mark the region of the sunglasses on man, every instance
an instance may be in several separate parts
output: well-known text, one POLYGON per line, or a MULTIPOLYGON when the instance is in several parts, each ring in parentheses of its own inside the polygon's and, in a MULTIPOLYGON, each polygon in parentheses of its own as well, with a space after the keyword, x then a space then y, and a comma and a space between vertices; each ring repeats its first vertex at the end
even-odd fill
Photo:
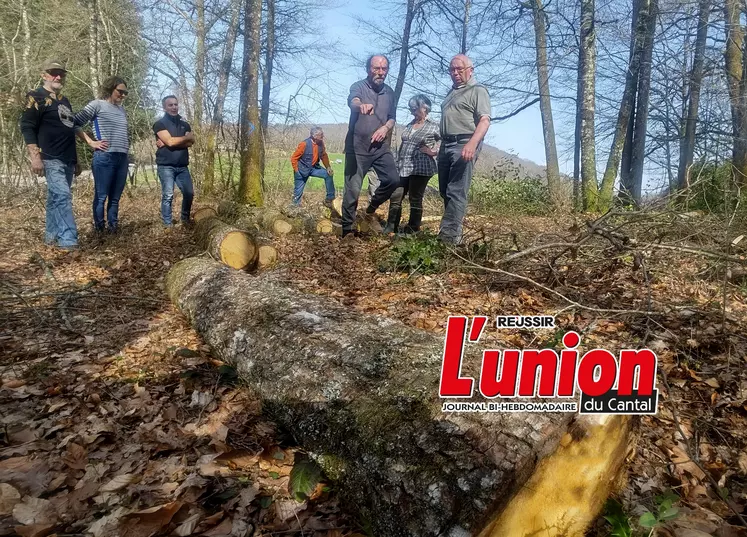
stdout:
POLYGON ((50 75, 50 76, 64 78, 66 75, 66 71, 58 69, 53 69, 45 72, 50 75))

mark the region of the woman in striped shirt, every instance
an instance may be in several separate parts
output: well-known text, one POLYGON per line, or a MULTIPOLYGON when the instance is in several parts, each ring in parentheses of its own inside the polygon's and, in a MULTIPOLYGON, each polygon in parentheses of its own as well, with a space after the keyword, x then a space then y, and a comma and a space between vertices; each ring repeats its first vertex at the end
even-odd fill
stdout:
POLYGON ((95 188, 93 203, 93 216, 95 229, 102 232, 105 228, 105 218, 104 207, 106 201, 106 221, 109 233, 116 233, 118 228, 118 217, 119 201, 125 187, 127 178, 129 141, 127 116, 122 104, 128 93, 126 81, 114 75, 103 82, 100 94, 101 98, 90 102, 75 116, 75 123, 78 128, 78 136, 86 142, 94 151, 92 166, 95 188), (93 139, 79 127, 88 123, 92 122, 93 139))
POLYGON ((434 157, 438 154, 438 143, 441 138, 438 124, 429 119, 428 115, 431 110, 431 101, 426 95, 419 94, 409 99, 408 106, 414 118, 403 130, 398 157, 398 164, 400 179, 400 185, 391 196, 387 223, 384 233, 397 233, 401 216, 401 205, 404 195, 409 193, 410 211, 409 221, 403 230, 404 233, 414 233, 420 230, 422 218, 424 193, 429 180, 437 171, 437 165, 434 157))

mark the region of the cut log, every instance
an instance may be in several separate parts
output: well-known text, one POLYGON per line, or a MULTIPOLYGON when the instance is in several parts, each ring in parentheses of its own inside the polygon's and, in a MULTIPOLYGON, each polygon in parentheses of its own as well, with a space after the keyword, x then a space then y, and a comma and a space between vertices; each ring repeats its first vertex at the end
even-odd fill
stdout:
POLYGON ((260 270, 266 269, 275 265, 278 259, 278 254, 276 248, 268 244, 264 244, 259 246, 258 253, 257 268, 260 270))
POLYGON ((276 235, 282 235, 294 232, 300 232, 330 234, 334 232, 332 223, 329 219, 316 217, 308 213, 297 211, 292 212, 288 210, 285 214, 277 210, 244 206, 232 201, 223 201, 219 204, 217 213, 223 219, 234 224, 238 227, 245 228, 253 232, 262 229, 269 231, 276 235))
MULTIPOLYGON (((328 299, 291 290, 272 271, 257 277, 230 270, 208 259, 190 258, 173 265, 165 283, 170 297, 220 359, 233 364, 262 401, 263 409, 306 448, 341 489, 341 497, 360 512, 360 518, 371 522, 372 534, 383 537, 470 536, 491 537, 580 536, 602 506, 617 480, 628 450, 630 419, 620 416, 583 416, 543 413, 485 413, 463 414, 442 412, 438 391, 444 338, 380 317, 354 312, 328 299)), ((470 344, 462 373, 469 374, 476 364, 470 344)))
POLYGON ((260 224, 266 229, 276 235, 285 235, 291 233, 293 230, 293 226, 285 216, 278 211, 269 209, 262 212, 260 218, 260 224))
POLYGON ((231 226, 214 216, 202 219, 195 225, 195 237, 198 244, 210 253, 212 257, 219 260, 226 265, 237 270, 252 270, 257 263, 258 253, 257 243, 251 234, 231 226))
POLYGON ((194 211, 192 219, 195 223, 199 222, 204 219, 212 217, 218 216, 217 212, 214 208, 210 207, 203 207, 194 211))
POLYGON ((316 225, 316 231, 321 234, 330 234, 334 233, 334 227, 333 222, 327 219, 320 219, 316 225))

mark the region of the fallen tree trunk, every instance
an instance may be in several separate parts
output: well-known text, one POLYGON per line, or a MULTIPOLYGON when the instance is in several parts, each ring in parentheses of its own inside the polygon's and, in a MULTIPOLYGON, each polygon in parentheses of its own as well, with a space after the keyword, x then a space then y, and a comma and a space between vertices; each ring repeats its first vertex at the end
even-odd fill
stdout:
POLYGON ((195 236, 197 243, 213 257, 228 266, 238 270, 252 270, 257 263, 259 248, 252 235, 229 225, 216 217, 208 217, 200 220, 195 227, 195 236))
MULTIPOLYGON (((438 394, 444 338, 384 318, 355 312, 323 298, 289 289, 271 272, 255 277, 230 270, 207 259, 191 258, 176 263, 167 276, 166 288, 173 302, 184 313, 219 358, 233 364, 262 401, 263 409, 296 437, 340 487, 344 498, 371 522, 373 535, 391 537, 460 536, 479 535, 483 537, 580 536, 602 507, 618 477, 628 451, 630 420, 621 416, 585 416, 575 419, 569 414, 535 413, 444 414, 438 394)), ((469 371, 475 361, 468 356, 463 370, 469 371)))

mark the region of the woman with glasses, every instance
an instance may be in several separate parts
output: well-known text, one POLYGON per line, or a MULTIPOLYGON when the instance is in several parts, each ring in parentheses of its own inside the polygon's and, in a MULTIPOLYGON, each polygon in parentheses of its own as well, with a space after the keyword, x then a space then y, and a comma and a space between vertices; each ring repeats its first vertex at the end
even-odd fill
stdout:
POLYGON ((103 232, 107 223, 109 233, 116 233, 118 229, 118 217, 119 201, 125 187, 127 178, 129 141, 127 116, 122 104, 128 93, 126 82, 121 77, 114 76, 105 80, 101 87, 100 98, 89 102, 75 117, 75 126, 82 126, 91 121, 94 139, 82 130, 78 130, 78 137, 84 140, 94 151, 92 166, 95 188, 93 203, 93 218, 96 231, 103 232), (107 197, 106 210, 106 219, 104 209, 107 197))
POLYGON ((403 228, 403 232, 408 234, 420 231, 422 218, 424 193, 430 178, 438 172, 435 158, 438 154, 438 143, 441 138, 438 124, 428 118, 432 104, 429 98, 421 93, 409 99, 408 106, 414 118, 405 128, 401 137, 401 143, 398 155, 398 165, 400 177, 400 185, 391 196, 387 223, 384 233, 397 233, 400 221, 402 200, 405 194, 409 194, 410 212, 408 224, 403 228))

